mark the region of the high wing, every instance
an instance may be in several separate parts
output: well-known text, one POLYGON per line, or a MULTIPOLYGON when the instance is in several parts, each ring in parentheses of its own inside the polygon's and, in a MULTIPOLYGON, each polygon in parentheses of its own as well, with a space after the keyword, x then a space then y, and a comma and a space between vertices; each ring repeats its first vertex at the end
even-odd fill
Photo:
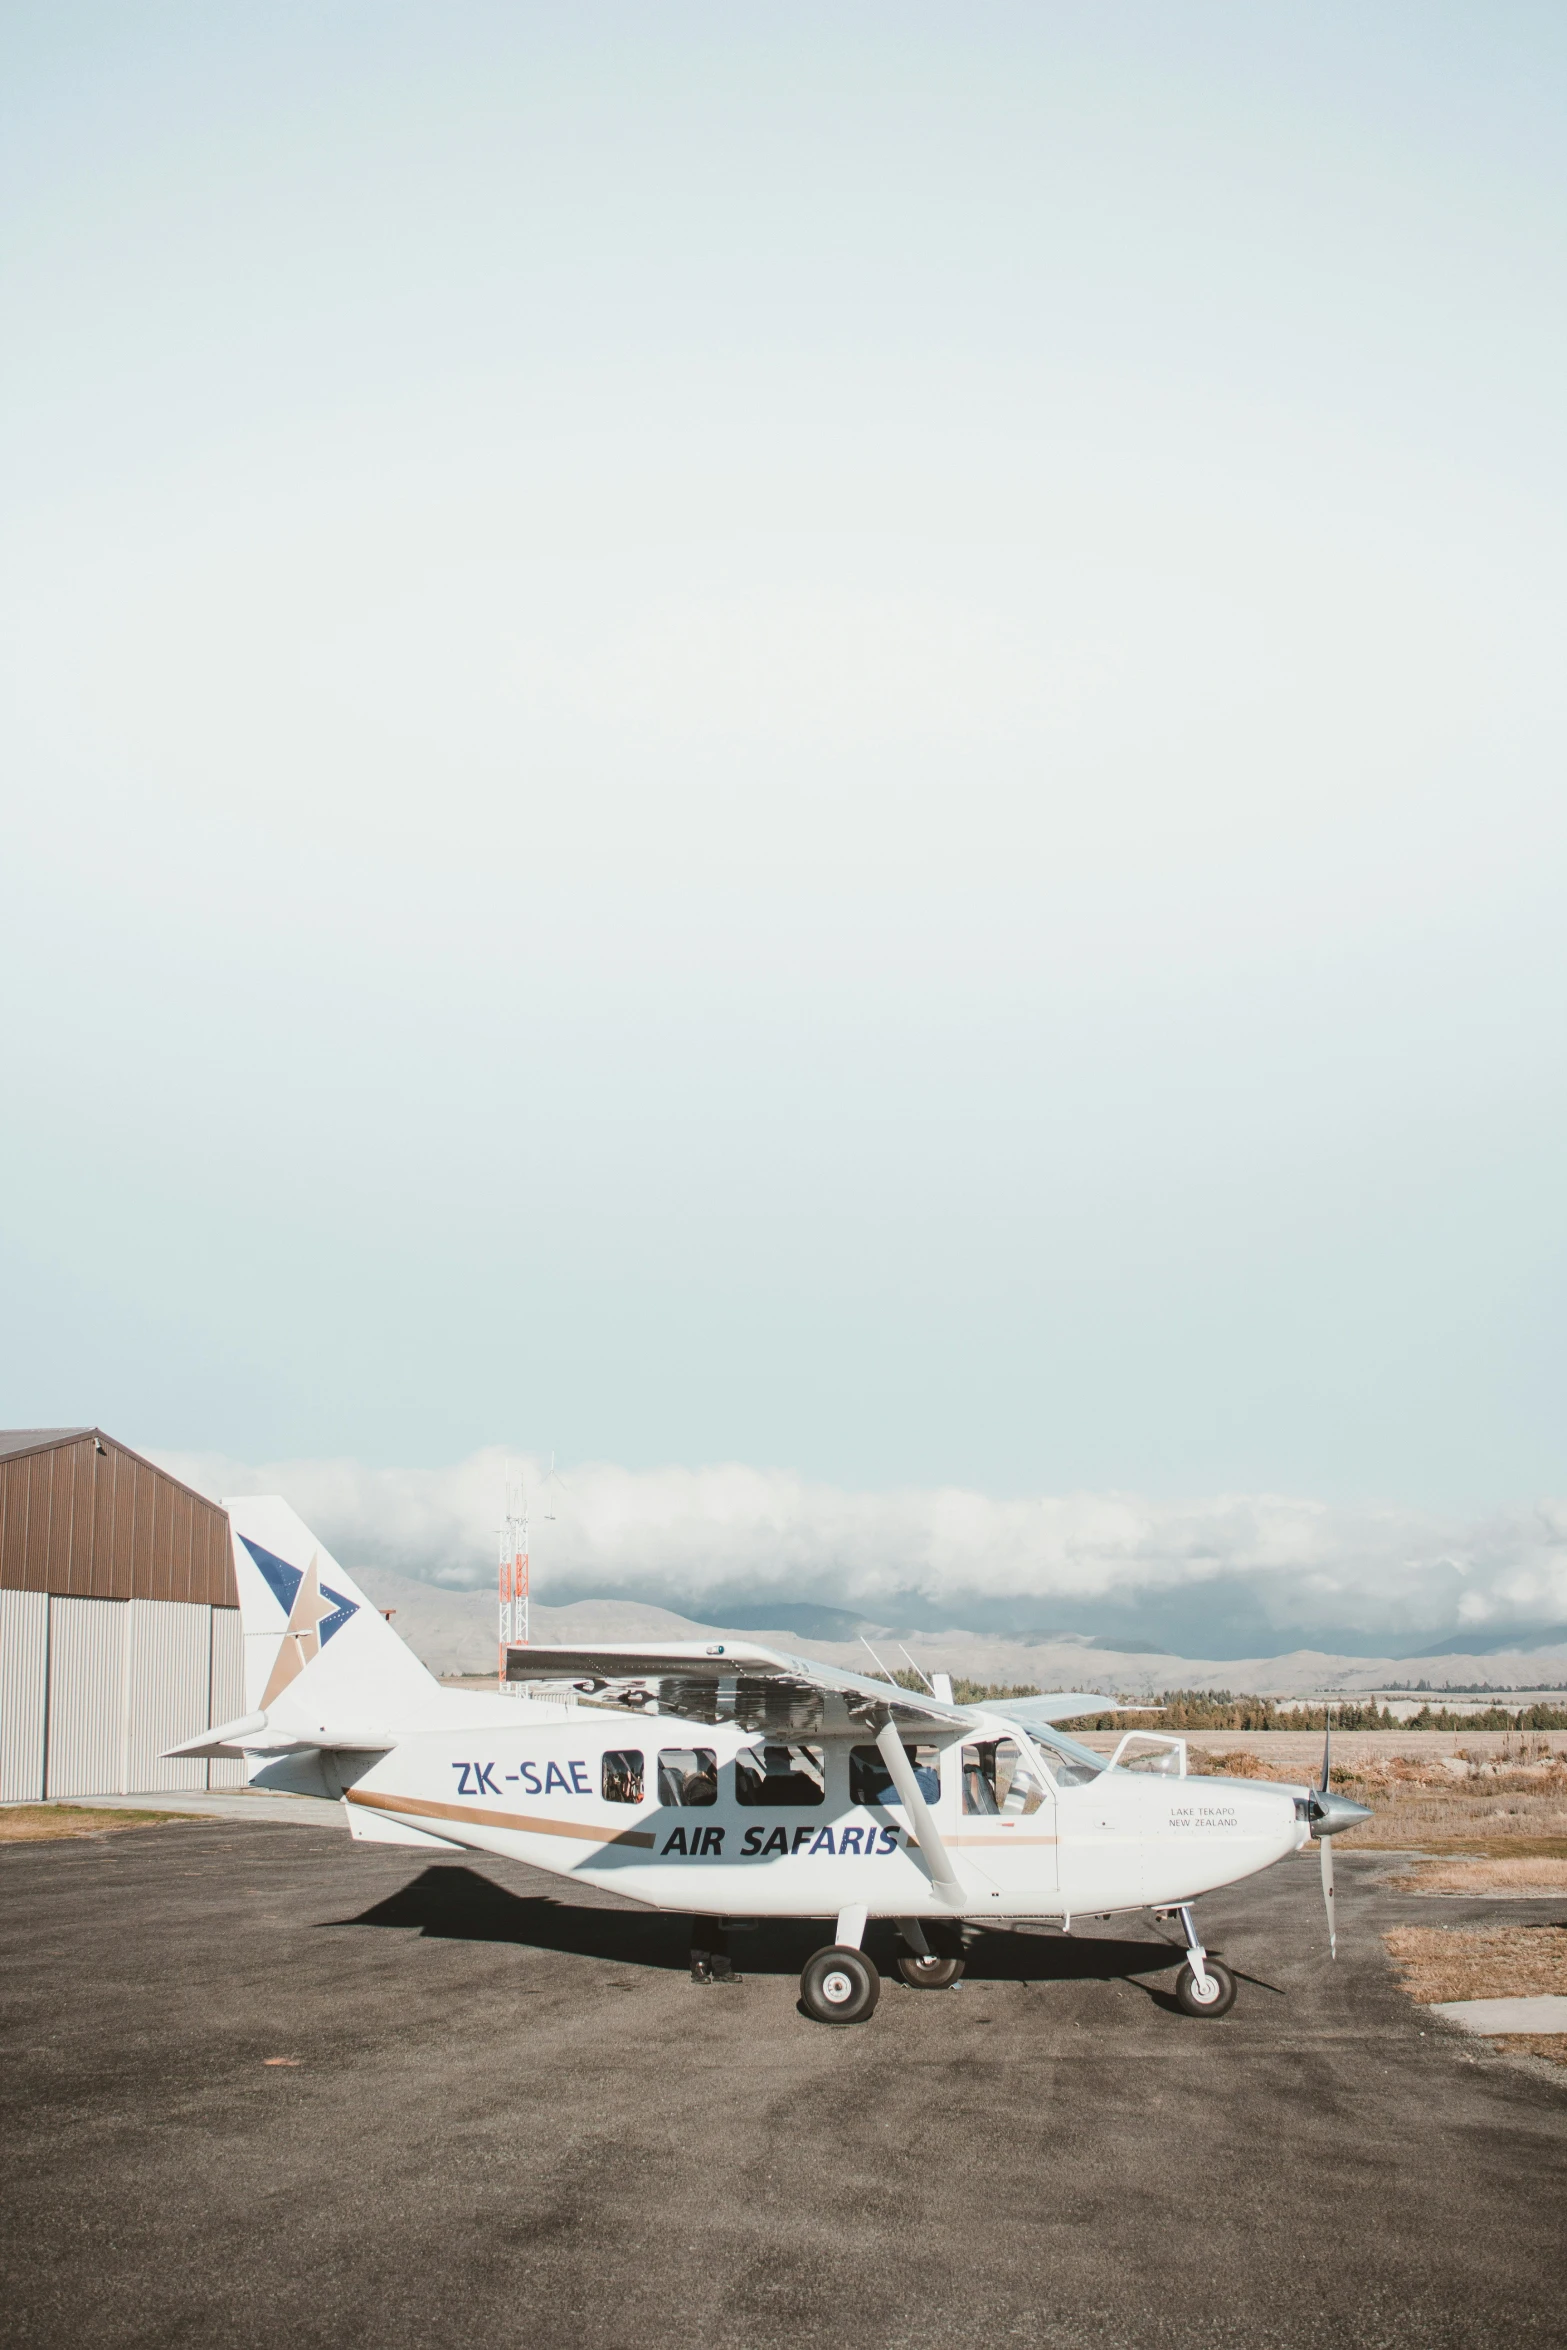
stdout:
POLYGON ((702 1721, 733 1720, 746 1729, 866 1735, 892 1718, 904 1730, 967 1728, 980 1715, 1001 1717, 1029 1732, 1092 1715, 1154 1709, 1123 1706, 1095 1692, 1065 1692, 1023 1699, 991 1700, 979 1707, 968 1707, 748 1642, 650 1644, 614 1643, 589 1646, 513 1645, 506 1650, 508 1681, 571 1680, 638 1703, 638 1693, 657 1695, 660 1711, 702 1721))
POLYGON ((1158 1712, 1159 1707, 1122 1705, 1097 1693, 1063 1692, 1023 1699, 1000 1699, 988 1701, 983 1710, 1014 1722, 1026 1730, 1045 1728, 1090 1716, 1141 1711, 1158 1712))
POLYGON ((765 1732, 872 1737, 890 1720, 902 1731, 950 1731, 968 1726, 974 1717, 965 1709, 897 1685, 750 1643, 727 1642, 712 1644, 511 1645, 506 1652, 508 1682, 585 1681, 625 1702, 656 1694, 660 1712, 706 1722, 733 1721, 743 1728, 765 1732))

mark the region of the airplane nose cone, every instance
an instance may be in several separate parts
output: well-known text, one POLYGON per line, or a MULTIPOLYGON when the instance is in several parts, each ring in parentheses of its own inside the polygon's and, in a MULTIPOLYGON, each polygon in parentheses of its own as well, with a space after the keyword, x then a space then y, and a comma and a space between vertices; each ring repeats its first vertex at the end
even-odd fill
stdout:
POLYGON ((1313 1792, 1309 1812, 1312 1835, 1330 1836, 1357 1826, 1373 1817, 1372 1810, 1334 1792, 1313 1792))

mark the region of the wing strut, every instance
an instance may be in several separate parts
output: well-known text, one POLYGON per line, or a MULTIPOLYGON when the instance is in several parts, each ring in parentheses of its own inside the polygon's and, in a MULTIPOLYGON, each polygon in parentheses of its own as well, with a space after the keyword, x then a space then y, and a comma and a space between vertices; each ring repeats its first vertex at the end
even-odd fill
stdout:
POLYGON ((919 1788, 896 1724, 890 1720, 877 1735, 876 1743, 913 1827, 936 1893, 953 1907, 963 1907, 967 1898, 932 1815, 919 1788))

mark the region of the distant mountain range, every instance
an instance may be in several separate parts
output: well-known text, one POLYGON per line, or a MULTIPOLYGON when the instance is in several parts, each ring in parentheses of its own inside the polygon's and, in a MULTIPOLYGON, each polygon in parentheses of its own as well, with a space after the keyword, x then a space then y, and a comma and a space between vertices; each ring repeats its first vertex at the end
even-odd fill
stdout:
MULTIPOLYGON (((978 1682, 1144 1694, 1175 1687, 1297 1697, 1328 1691, 1352 1693, 1427 1680, 1435 1686, 1535 1687, 1567 1684, 1567 1643, 1471 1655, 1443 1649, 1421 1657, 1371 1658, 1300 1649, 1283 1655, 1214 1661, 1154 1651, 1115 1651, 1090 1640, 1070 1637, 1014 1638, 960 1631, 900 1638, 847 1611, 808 1605, 744 1609, 721 1625, 698 1622, 665 1608, 636 1601, 603 1599, 556 1607, 534 1603, 530 1624, 535 1642, 707 1640, 737 1635, 854 1670, 871 1666, 862 1632, 890 1668, 913 1660, 926 1671, 945 1670, 978 1682)), ((393 1610, 394 1627, 433 1672, 450 1676, 494 1672, 497 1646, 495 1597, 487 1590, 454 1590, 372 1567, 351 1569, 375 1605, 393 1610)))

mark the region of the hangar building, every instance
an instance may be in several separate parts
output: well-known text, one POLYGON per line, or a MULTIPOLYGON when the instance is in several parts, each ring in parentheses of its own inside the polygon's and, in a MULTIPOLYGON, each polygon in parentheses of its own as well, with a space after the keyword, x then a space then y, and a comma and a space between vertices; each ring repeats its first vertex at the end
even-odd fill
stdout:
POLYGON ((243 1761, 162 1761, 161 1750, 244 1712, 242 1636, 228 1519, 222 1509, 94 1427, 0 1431, 0 1801, 244 1785, 243 1761))

